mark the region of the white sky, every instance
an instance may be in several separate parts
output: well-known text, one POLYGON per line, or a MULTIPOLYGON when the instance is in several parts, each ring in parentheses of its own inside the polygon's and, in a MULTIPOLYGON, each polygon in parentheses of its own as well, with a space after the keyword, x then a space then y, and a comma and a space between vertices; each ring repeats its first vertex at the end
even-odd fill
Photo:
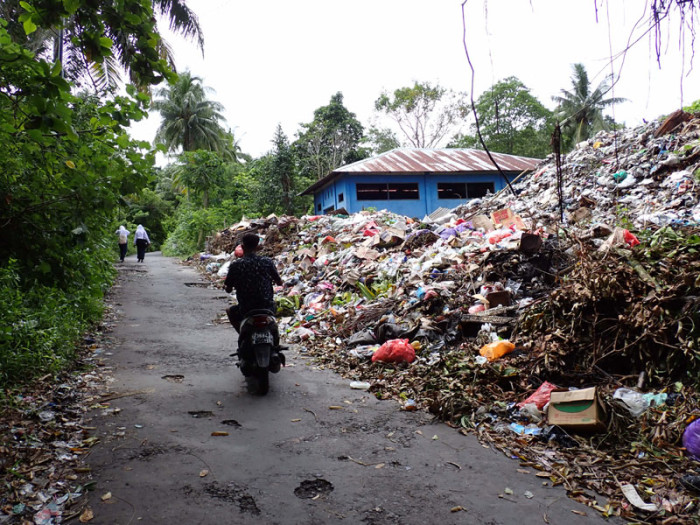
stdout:
MULTIPOLYGON (((233 129, 244 151, 256 157, 268 152, 278 122, 291 141, 302 123, 311 122, 314 110, 328 104, 332 95, 342 91, 345 105, 367 127, 374 113, 373 106, 380 93, 426 81, 457 91, 470 92, 471 74, 464 51, 461 0, 262 0, 188 0, 187 4, 198 14, 205 38, 204 59, 193 43, 163 31, 175 52, 178 70, 188 70, 204 79, 204 85, 214 89, 209 98, 223 103, 228 126, 233 129)), ((644 13, 644 0, 610 0, 610 20, 608 24, 607 3, 593 0, 467 0, 467 46, 476 71, 475 97, 494 83, 508 76, 517 76, 545 106, 555 109, 551 97, 570 85, 572 63, 584 63, 594 88, 610 71, 609 58, 624 48, 635 23, 644 13), (594 2, 599 4, 597 24, 594 2)), ((672 111, 700 98, 700 72, 690 69, 692 49, 681 49, 677 17, 663 27, 661 70, 655 60, 653 33, 645 37, 627 54, 619 83, 609 95, 630 100, 615 107, 615 119, 631 126, 672 111)), ((131 128, 134 137, 152 141, 160 119, 157 114, 131 128)))

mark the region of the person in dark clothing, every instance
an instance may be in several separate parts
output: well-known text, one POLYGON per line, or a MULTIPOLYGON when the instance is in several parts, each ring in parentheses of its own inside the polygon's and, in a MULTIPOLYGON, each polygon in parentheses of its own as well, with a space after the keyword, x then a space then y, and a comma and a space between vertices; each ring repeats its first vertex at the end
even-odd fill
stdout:
POLYGON ((139 224, 134 235, 135 239, 134 244, 137 248, 137 262, 144 262, 144 260, 146 249, 150 244, 150 240, 146 231, 143 226, 139 224))
POLYGON ((229 293, 235 288, 238 305, 231 306, 226 311, 230 322, 236 330, 240 332, 240 324, 247 313, 253 310, 266 309, 275 312, 273 284, 282 285, 282 281, 276 268, 270 258, 260 256, 256 254, 259 244, 259 237, 255 234, 250 233, 244 235, 242 239, 243 257, 231 263, 224 284, 225 291, 229 293))
POLYGON ((128 236, 130 233, 122 224, 115 233, 118 235, 119 239, 120 258, 120 262, 124 262, 127 253, 128 241, 128 236))

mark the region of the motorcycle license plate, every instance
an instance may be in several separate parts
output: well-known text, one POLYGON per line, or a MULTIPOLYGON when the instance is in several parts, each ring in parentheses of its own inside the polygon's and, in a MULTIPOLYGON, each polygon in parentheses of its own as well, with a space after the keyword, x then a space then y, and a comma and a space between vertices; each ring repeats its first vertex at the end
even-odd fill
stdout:
POLYGON ((273 339, 272 334, 268 332, 254 332, 252 335, 252 344, 273 344, 273 339))

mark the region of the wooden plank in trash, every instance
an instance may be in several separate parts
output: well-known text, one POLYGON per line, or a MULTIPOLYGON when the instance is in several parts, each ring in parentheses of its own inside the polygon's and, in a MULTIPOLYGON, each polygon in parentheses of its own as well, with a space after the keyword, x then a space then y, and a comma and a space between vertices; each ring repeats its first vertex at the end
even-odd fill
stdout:
POLYGON ((482 323, 503 324, 507 324, 515 322, 517 318, 501 316, 493 315, 482 315, 466 314, 461 317, 460 321, 464 323, 482 323))

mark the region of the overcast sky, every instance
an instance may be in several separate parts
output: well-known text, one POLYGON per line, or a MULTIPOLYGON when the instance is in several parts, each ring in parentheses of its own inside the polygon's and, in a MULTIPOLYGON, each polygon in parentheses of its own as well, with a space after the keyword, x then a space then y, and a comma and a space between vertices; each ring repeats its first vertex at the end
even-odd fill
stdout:
MULTIPOLYGON (((343 92, 345 106, 367 126, 374 114, 373 105, 379 94, 425 80, 458 91, 471 92, 471 74, 463 46, 462 0, 265 0, 188 0, 187 4, 198 14, 205 38, 204 58, 193 43, 163 31, 175 52, 177 68, 203 78, 205 85, 215 89, 209 96, 225 105, 225 116, 245 152, 256 157, 268 151, 278 122, 292 141, 301 123, 311 122, 314 109, 328 104, 333 93, 343 92)), ((551 97, 570 85, 571 64, 583 62, 595 87, 610 71, 610 58, 625 48, 630 35, 641 36, 647 25, 632 29, 644 15, 644 0, 610 0, 610 7, 600 1, 597 16, 592 0, 467 0, 467 46, 476 71, 474 98, 494 83, 508 76, 517 76, 545 106, 555 109, 551 97)), ((675 110, 700 98, 700 73, 690 68, 692 48, 678 34, 678 17, 663 25, 661 70, 656 62, 653 32, 641 39, 613 69, 621 78, 610 95, 630 100, 613 108, 615 119, 631 126, 675 110)), ((135 137, 152 141, 160 120, 157 114, 132 128, 135 137)))

